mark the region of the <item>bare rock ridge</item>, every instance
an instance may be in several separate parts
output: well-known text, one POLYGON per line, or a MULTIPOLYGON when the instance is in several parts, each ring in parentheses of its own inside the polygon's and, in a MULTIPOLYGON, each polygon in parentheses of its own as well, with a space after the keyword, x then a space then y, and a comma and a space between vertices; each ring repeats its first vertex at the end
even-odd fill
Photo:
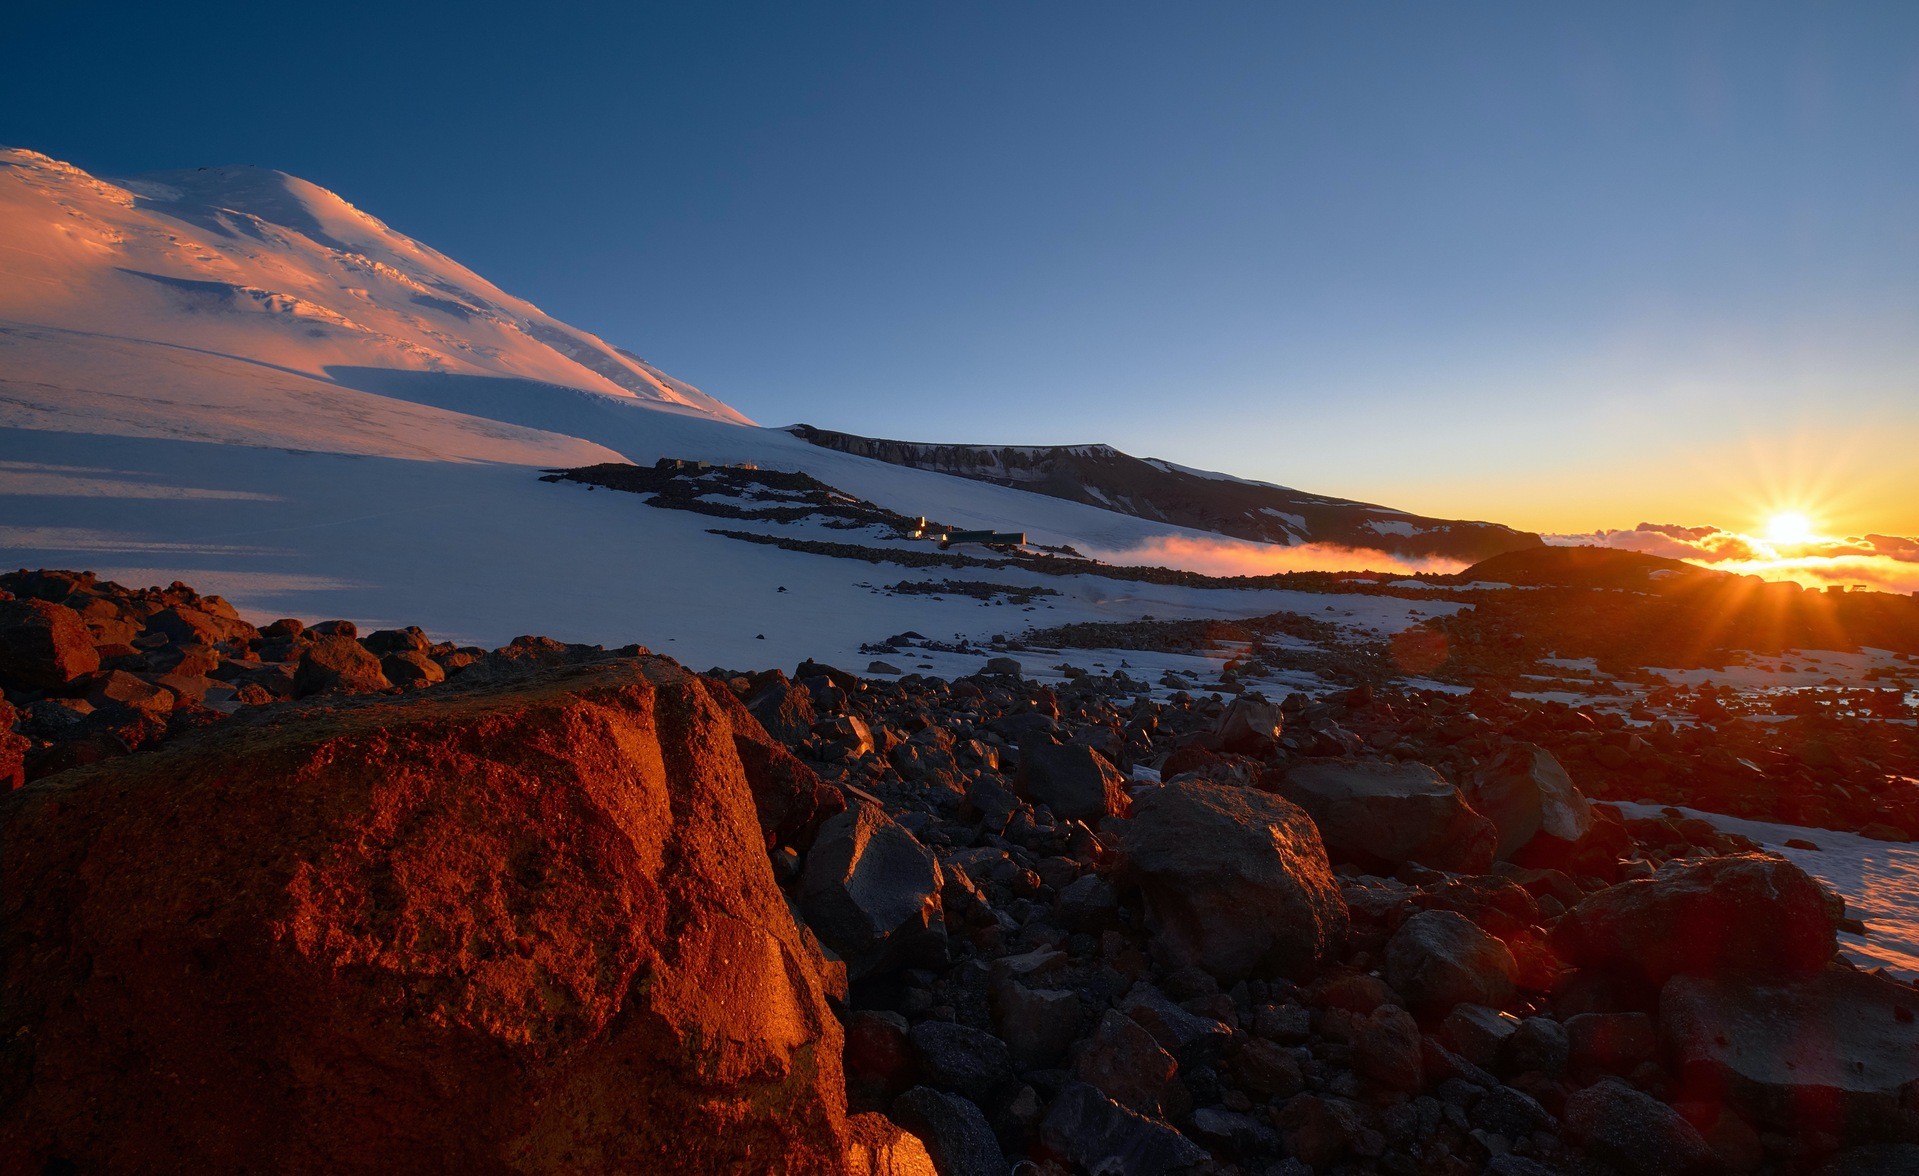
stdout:
MULTIPOLYGON (((1796 864, 1672 808, 1633 818, 1599 799, 1624 787, 1722 788, 1726 755, 1709 715, 1686 739, 1652 725, 1626 760, 1599 754, 1621 730, 1564 704, 1364 686, 1319 698, 1145 696, 1118 674, 1038 684, 1004 658, 959 678, 863 677, 829 665, 695 675, 663 658, 526 637, 491 652, 336 621, 256 625, 185 585, 131 590, 81 572, 0 575, 0 624, 21 635, 0 662, 0 856, 0 1176, 52 1172, 602 1172, 1291 1176, 1380 1172, 1418 1176, 1621 1176, 1908 1171, 1919 1144, 1919 990, 1838 956, 1846 903, 1796 864)), ((1820 773, 1844 779, 1869 745, 1831 741, 1820 773)), ((1870 747, 1877 770, 1911 770, 1897 748, 1870 747)))
POLYGON ((1249 540, 1282 544, 1313 542, 1387 551, 1409 556, 1438 556, 1476 562, 1501 553, 1541 547, 1540 536, 1492 523, 1434 519, 1363 503, 1317 495, 1284 487, 1193 471, 1156 459, 1139 459, 1102 444, 1066 446, 998 446, 894 441, 798 425, 789 430, 812 444, 894 464, 1009 486, 1143 518, 1249 540))

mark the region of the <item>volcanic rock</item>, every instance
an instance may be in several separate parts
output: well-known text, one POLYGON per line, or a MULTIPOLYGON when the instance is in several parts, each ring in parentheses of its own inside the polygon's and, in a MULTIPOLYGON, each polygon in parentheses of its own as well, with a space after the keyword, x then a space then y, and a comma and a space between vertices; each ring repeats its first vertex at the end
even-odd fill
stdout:
POLYGON ((1675 977, 1661 993, 1659 1032, 1691 1098, 1731 1101, 1759 1122, 1782 1131, 1831 1133, 1845 1139, 1884 1133, 1897 1114, 1901 1090, 1919 1081, 1919 992, 1873 974, 1835 966, 1806 977, 1775 982, 1675 977))
POLYGON ((913 1054, 928 1085, 962 1095, 976 1103, 988 1102, 1014 1076, 1008 1046, 990 1033, 952 1022, 924 1021, 910 1029, 909 1040, 913 1054))
POLYGON ((1178 1066, 1175 1058, 1160 1047, 1150 1033, 1118 1011, 1108 1009, 1074 1063, 1077 1076, 1126 1108, 1151 1116, 1158 1115, 1178 1066))
POLYGON ((1314 825, 1303 810, 1276 796, 1190 780, 1148 791, 1133 802, 1131 819, 1108 823, 1116 830, 1123 876, 1140 890, 1154 950, 1173 967, 1196 966, 1226 981, 1271 974, 1299 976, 1313 972, 1344 944, 1349 916, 1314 825))
POLYGON ((1215 1063, 1234 1036, 1231 1027, 1215 1018, 1192 1012, 1177 1004, 1147 982, 1142 981, 1135 984, 1119 1004, 1120 1011, 1151 1034, 1161 1047, 1173 1055, 1184 1066, 1197 1066, 1215 1063))
POLYGON ((745 706, 773 738, 789 746, 797 745, 808 736, 818 719, 810 691, 787 680, 783 674, 775 670, 769 674, 767 683, 745 701, 745 706))
POLYGON ((390 686, 378 659, 349 635, 335 634, 320 637, 304 648, 294 675, 294 693, 298 698, 323 693, 346 693, 384 690, 390 686))
POLYGON ((924 1142, 939 1176, 1005 1176, 1009 1166, 998 1141, 980 1108, 965 1098, 924 1087, 916 1087, 900 1096, 892 1106, 893 1119, 924 1142))
POLYGON ((1070 990, 1032 988, 1011 980, 1005 980, 994 987, 992 1003, 997 1033, 1008 1045, 1013 1060, 1020 1069, 1027 1070, 1052 1066, 1062 1058, 1079 1032, 1080 998, 1070 990))
POLYGON ((25 781, 24 765, 26 754, 31 745, 25 737, 14 732, 14 727, 19 718, 18 713, 12 705, 0 698, 0 792, 20 787, 25 781))
POLYGON ((1584 967, 1615 969, 1657 984, 1675 974, 1714 976, 1737 973, 1759 977, 1804 974, 1823 967, 1836 951, 1835 920, 1820 885, 1787 859, 1762 853, 1746 853, 1696 861, 1676 860, 1667 864, 1656 876, 1622 883, 1589 896, 1562 917, 1554 930, 1553 945, 1568 962, 1584 967))
POLYGON ((801 908, 809 924, 823 942, 846 960, 849 978, 857 979, 916 961, 944 957, 946 935, 941 904, 941 869, 931 853, 875 804, 860 804, 825 821, 807 857, 801 888, 801 908))
POLYGON ((840 1035, 814 961, 775 886, 725 716, 691 677, 661 659, 621 659, 552 672, 525 681, 244 716, 151 753, 73 771, 0 799, 0 1124, 0 1151, 34 1170, 371 1171, 785 1170, 834 1172, 924 1161, 923 1150, 870 1121, 848 1127, 841 1094, 840 1035))
POLYGON ((1198 1165, 1208 1159, 1204 1151, 1170 1127, 1125 1109, 1086 1083, 1076 1081, 1063 1089, 1039 1126, 1038 1143, 1043 1150, 1101 1176, 1161 1176, 1198 1165))
POLYGON ((1429 1016, 1443 1016, 1457 1004, 1468 1003, 1497 1008, 1513 998, 1516 965, 1507 947, 1465 917, 1450 911, 1423 911, 1409 917, 1392 935, 1385 948, 1388 983, 1417 1011, 1429 1016))
POLYGON ((1497 857, 1509 858, 1540 835, 1566 846, 1577 842, 1591 830, 1593 819, 1589 805, 1553 753, 1526 742, 1510 745, 1475 771, 1465 788, 1473 808, 1493 822, 1498 832, 1497 857))
POLYGON ((1124 777, 1103 756, 1081 744, 1058 745, 1044 736, 1034 735, 1021 740, 1019 766, 1015 784, 1018 794, 1032 803, 1049 807, 1058 818, 1095 823, 1104 818, 1124 813, 1127 802, 1124 777))
POLYGON ((1423 1078, 1422 1039, 1418 1025, 1406 1010, 1393 1005, 1385 1005, 1366 1016, 1353 1018, 1351 1039, 1352 1065, 1356 1072, 1390 1090, 1410 1091, 1419 1089, 1423 1078))
POLYGON ((1261 699, 1240 697, 1229 703, 1219 719, 1216 731, 1221 749, 1230 752, 1262 757, 1273 750, 1283 730, 1282 714, 1278 705, 1261 699))
POLYGON ((1387 870, 1409 861, 1433 868, 1478 873, 1490 868, 1498 836, 1492 823, 1472 809, 1456 789, 1429 766, 1414 762, 1350 759, 1305 761, 1288 770, 1278 784, 1281 794, 1309 812, 1318 827, 1328 853, 1333 857, 1387 870))
POLYGON ((91 634, 74 611, 39 599, 0 601, 0 683, 22 690, 58 690, 77 677, 98 670, 100 663, 91 634))
POLYGON ((1606 1079, 1567 1098, 1563 1120, 1566 1136, 1611 1163, 1628 1176, 1683 1176, 1710 1171, 1716 1158, 1700 1134, 1673 1109, 1649 1095, 1615 1079, 1606 1079))
POLYGON ((815 772, 767 732, 751 711, 723 684, 706 677, 701 679, 712 701, 727 713, 735 747, 752 792, 768 850, 786 846, 802 853, 812 846, 822 823, 847 809, 846 794, 822 782, 815 772))

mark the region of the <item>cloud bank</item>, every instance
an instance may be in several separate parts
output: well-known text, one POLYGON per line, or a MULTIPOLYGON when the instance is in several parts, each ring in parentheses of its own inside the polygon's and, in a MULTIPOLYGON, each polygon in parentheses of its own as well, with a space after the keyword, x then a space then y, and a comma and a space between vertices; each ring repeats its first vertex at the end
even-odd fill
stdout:
POLYGON ((1832 584, 1865 585, 1874 589, 1905 594, 1919 592, 1919 538, 1873 534, 1861 536, 1819 538, 1804 543, 1780 544, 1716 527, 1642 523, 1630 530, 1601 530, 1590 533, 1543 536, 1549 544, 1609 547, 1680 560, 1708 568, 1778 580, 1791 580, 1816 589, 1832 584))
POLYGON ((1096 558, 1112 564, 1168 567, 1219 576, 1258 576, 1289 572, 1322 571, 1428 572, 1449 573, 1461 570, 1467 565, 1461 561, 1441 558, 1412 558, 1380 550, 1314 543, 1288 547, 1226 538, 1167 536, 1127 550, 1089 552, 1096 558))

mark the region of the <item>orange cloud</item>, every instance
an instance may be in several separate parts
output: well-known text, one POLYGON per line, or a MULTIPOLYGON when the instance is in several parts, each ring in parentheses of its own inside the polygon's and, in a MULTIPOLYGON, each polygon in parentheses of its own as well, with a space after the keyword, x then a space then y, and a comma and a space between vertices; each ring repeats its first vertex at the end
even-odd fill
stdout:
POLYGON ((1093 556, 1113 564, 1169 567, 1220 576, 1255 576, 1308 571, 1367 571, 1400 573, 1427 572, 1450 573, 1464 569, 1464 562, 1440 558, 1411 558, 1376 549, 1353 548, 1330 544, 1308 544, 1291 547, 1222 538, 1210 539, 1170 535, 1124 551, 1094 551, 1093 556))
POLYGON ((1719 528, 1643 523, 1631 530, 1603 530, 1587 534, 1546 536, 1549 543, 1605 546, 1681 560, 1704 567, 1773 580, 1790 580, 1815 589, 1833 584, 1864 585, 1886 592, 1919 593, 1919 539, 1875 534, 1826 538, 1787 547, 1719 528))

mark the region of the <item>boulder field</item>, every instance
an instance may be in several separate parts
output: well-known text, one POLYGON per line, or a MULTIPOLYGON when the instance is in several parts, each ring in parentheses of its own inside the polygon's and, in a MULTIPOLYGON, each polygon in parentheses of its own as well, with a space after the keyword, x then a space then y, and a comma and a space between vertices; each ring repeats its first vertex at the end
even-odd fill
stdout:
POLYGON ((434 642, 415 628, 361 634, 347 622, 253 624, 185 586, 130 590, 76 572, 0 575, 0 630, 21 635, 0 661, 0 921, 0 1172, 725 1172, 1299 1176, 1308 1172, 1518 1176, 1898 1172, 1919 1152, 1919 992, 1835 957, 1844 903, 1790 863, 1677 813, 1623 820, 1550 747, 1563 716, 1550 708, 1368 688, 1318 699, 1142 697, 1118 674, 1040 686, 1004 658, 965 678, 863 677, 829 666, 695 675, 663 658, 524 638, 493 652, 434 642))

